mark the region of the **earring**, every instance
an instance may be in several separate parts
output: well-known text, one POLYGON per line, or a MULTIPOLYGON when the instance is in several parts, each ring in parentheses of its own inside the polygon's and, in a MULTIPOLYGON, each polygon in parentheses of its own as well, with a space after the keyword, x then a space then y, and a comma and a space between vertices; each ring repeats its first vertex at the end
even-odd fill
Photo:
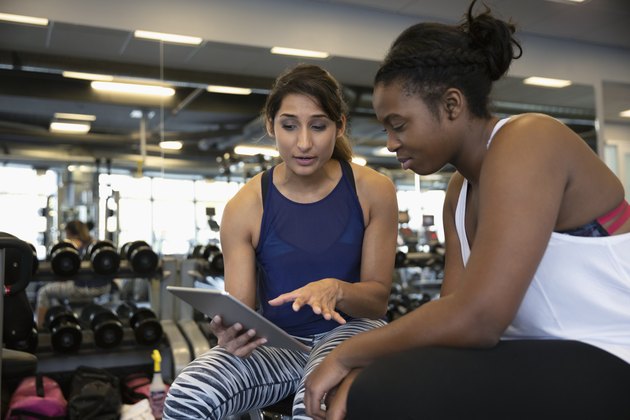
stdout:
POLYGON ((453 114, 453 107, 454 106, 451 105, 447 106, 448 118, 448 119, 452 121, 454 119, 453 114))

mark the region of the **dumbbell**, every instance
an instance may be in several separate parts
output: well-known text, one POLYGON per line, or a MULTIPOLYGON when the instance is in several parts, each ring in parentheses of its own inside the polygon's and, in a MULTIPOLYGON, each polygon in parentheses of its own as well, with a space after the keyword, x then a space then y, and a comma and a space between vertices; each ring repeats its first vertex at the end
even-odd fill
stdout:
POLYGON ((22 339, 17 339, 13 337, 5 338, 5 344, 6 348, 14 350, 27 352, 33 354, 36 352, 38 345, 38 331, 36 327, 37 326, 33 326, 26 337, 22 339))
POLYGON ((121 258, 128 260, 130 266, 135 273, 142 275, 152 274, 157 268, 159 260, 158 256, 145 241, 136 241, 132 242, 129 242, 123 245, 120 252, 121 258))
POLYGON ((97 241, 91 243, 86 250, 86 259, 90 261, 92 268, 97 274, 106 275, 111 275, 116 273, 120 266, 121 258, 114 245, 111 241, 97 241))
POLYGON ((204 259, 208 260, 210 274, 215 275, 224 275, 224 260, 223 255, 219 248, 213 245, 207 247, 204 253, 204 259))
POLYGON ((0 272, 4 272, 2 277, 3 283, 2 297, 3 304, 0 304, 0 315, 4 321, 2 332, 2 342, 8 349, 33 352, 37 346, 37 332, 33 318, 33 311, 25 290, 37 268, 38 261, 34 246, 29 243, 20 240, 13 235, 0 231, 0 250, 4 251, 3 266, 0 266, 0 272))
POLYGON ((190 257, 202 259, 208 261, 210 273, 214 275, 224 275, 224 262, 223 255, 219 247, 213 244, 209 244, 207 245, 197 245, 193 250, 193 252, 190 257))
POLYGON ((78 273, 81 263, 81 258, 78 250, 70 241, 61 241, 52 246, 49 255, 49 259, 51 263, 51 268, 56 275, 64 277, 69 277, 78 273))
POLYGON ((35 274, 37 271, 39 267, 39 262, 36 249, 34 245, 32 243, 28 243, 29 247, 32 249, 33 257, 33 261, 32 274, 35 274))
POLYGON ((4 318, 4 323, 2 331, 2 337, 4 345, 10 349, 29 352, 33 353, 37 346, 37 332, 32 309, 25 290, 5 295, 4 300, 4 305, 2 309, 2 313, 4 318))
POLYGON ((117 346, 121 343, 123 336, 123 326, 118 317, 113 311, 97 304, 89 304, 81 311, 81 321, 93 331, 95 344, 99 348, 112 348, 117 346))
POLYGON ((64 306, 52 306, 45 314, 44 326, 51 334, 51 345, 54 351, 65 353, 69 353, 78 351, 82 342, 82 330, 76 315, 68 308, 64 306))
MULTIPOLYGON (((14 248, 6 248, 5 253, 5 262, 4 266, 5 274, 5 285, 12 285, 17 277, 19 277, 21 269, 21 251, 14 248)), ((26 243, 32 251, 32 263, 31 274, 35 274, 37 271, 39 266, 39 262, 34 244, 26 243)), ((28 281, 30 282, 31 278, 29 277, 28 281)))
POLYGON ((132 302, 124 302, 118 306, 116 311, 120 319, 125 319, 133 330, 136 342, 143 345, 152 345, 157 343, 161 340, 163 333, 162 327, 154 312, 150 309, 145 307, 139 307, 132 302))
POLYGON ((208 244, 206 245, 196 245, 193 249, 193 251, 190 257, 193 258, 208 259, 211 253, 220 252, 220 248, 214 244, 208 244))
POLYGON ((396 252, 395 257, 395 268, 399 268, 405 266, 407 260, 407 256, 405 252, 399 250, 399 251, 396 252))
POLYGON ((205 246, 203 245, 197 244, 199 245, 195 245, 191 253, 189 253, 188 258, 188 259, 201 258, 202 253, 205 246))

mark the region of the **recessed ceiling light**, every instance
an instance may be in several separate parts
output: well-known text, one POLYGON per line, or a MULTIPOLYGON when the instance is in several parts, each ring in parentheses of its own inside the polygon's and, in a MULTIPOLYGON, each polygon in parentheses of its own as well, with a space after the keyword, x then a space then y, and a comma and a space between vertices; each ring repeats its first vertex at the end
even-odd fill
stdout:
POLYGON ((252 93, 252 89, 245 88, 226 86, 210 85, 206 88, 208 92, 219 93, 229 94, 242 95, 249 95, 252 93))
POLYGON ((537 77, 529 77, 523 80, 523 84, 554 88, 561 88, 569 86, 573 83, 570 80, 556 79, 541 77, 537 77))
POLYGON ((53 118, 60 119, 74 120, 85 121, 95 121, 97 116, 85 114, 65 113, 55 113, 53 118))
POLYGON ((111 81, 115 78, 111 75, 107 75, 90 73, 82 72, 67 71, 63 71, 61 76, 68 78, 72 78, 85 80, 100 81, 111 81))
POLYGON ((322 59, 327 58, 331 55, 327 52, 299 49, 280 47, 274 47, 271 49, 271 53, 276 54, 285 55, 298 56, 312 58, 318 58, 322 59))
POLYGON ((623 111, 618 114, 622 117, 626 118, 630 118, 630 109, 623 111))
POLYGON ((163 149, 170 150, 180 150, 184 144, 180 141, 162 141, 160 142, 159 143, 159 147, 163 149))
POLYGON ((585 3, 590 0, 546 0, 549 1, 560 3, 571 4, 576 4, 585 3))
POLYGON ((97 91, 102 91, 116 93, 128 94, 145 95, 165 97, 173 96, 176 92, 173 88, 161 86, 153 85, 136 84, 128 83, 111 82, 93 81, 90 86, 97 91))
POLYGON ((261 155, 273 157, 279 157, 279 152, 275 149, 270 147, 254 146, 243 145, 239 145, 234 148, 234 153, 241 155, 252 156, 261 155))
POLYGON ((0 13, 0 20, 9 22, 26 24, 42 26, 48 26, 48 19, 28 16, 0 13))
POLYGON ((54 121, 50 123, 49 131, 53 132, 66 133, 83 134, 87 133, 90 129, 90 123, 65 122, 58 121, 54 121))
POLYGON ((139 30, 134 31, 134 37, 139 38, 167 42, 180 44, 197 45, 201 44, 203 40, 202 38, 198 37, 182 35, 139 30))

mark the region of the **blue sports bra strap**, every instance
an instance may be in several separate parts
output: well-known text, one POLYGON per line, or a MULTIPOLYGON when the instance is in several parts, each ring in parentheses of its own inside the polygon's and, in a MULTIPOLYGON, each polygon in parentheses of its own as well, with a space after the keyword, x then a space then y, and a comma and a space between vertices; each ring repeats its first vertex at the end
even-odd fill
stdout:
POLYGON ((353 191, 356 193, 357 192, 352 168, 349 162, 344 160, 340 160, 341 168, 344 175, 347 179, 351 186, 353 191))
POLYGON ((273 167, 264 171, 261 178, 261 191, 263 206, 264 210, 267 195, 269 190, 269 184, 271 181, 271 175, 273 167))

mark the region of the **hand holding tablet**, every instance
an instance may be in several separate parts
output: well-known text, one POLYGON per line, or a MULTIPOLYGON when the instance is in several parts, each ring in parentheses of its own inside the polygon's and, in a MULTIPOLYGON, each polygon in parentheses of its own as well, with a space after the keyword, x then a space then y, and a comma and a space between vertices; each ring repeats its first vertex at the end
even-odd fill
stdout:
POLYGON ((309 352, 310 348, 289 335, 283 330, 224 291, 209 289, 172 286, 167 286, 167 290, 191 305, 196 309, 212 318, 219 314, 223 326, 228 327, 236 323, 242 324, 244 332, 250 329, 255 330, 258 337, 263 337, 267 340, 266 345, 300 351, 309 352))

